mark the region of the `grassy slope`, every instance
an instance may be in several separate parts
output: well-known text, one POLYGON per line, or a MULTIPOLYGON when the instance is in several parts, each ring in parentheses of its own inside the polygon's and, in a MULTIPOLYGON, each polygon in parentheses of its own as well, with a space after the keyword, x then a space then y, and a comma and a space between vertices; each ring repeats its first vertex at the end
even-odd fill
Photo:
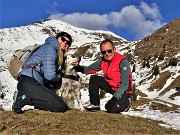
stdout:
POLYGON ((163 128, 157 124, 161 122, 152 121, 152 120, 135 117, 126 116, 119 114, 110 114, 103 111, 93 112, 85 112, 83 113, 77 110, 71 110, 64 113, 53 113, 45 111, 33 110, 34 111, 29 111, 23 114, 17 115, 12 112, 8 112, 0 111, 0 134, 4 134, 27 135, 32 134, 37 135, 62 134, 144 134, 159 134, 157 135, 166 134, 180 134, 180 132, 172 129, 163 128))

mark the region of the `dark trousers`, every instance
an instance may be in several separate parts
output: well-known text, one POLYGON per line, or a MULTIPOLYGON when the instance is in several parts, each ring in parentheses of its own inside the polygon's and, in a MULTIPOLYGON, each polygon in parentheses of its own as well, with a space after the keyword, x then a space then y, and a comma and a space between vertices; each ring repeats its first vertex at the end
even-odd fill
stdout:
POLYGON ((66 104, 63 100, 62 98, 57 95, 56 94, 53 90, 47 88, 43 85, 38 82, 33 78, 27 76, 21 75, 21 76, 18 83, 17 88, 18 92, 19 92, 25 95, 30 98, 32 102, 28 104, 30 105, 34 105, 35 107, 36 108, 46 110, 53 112, 63 112, 67 111, 68 108, 66 104))
POLYGON ((92 75, 91 75, 89 83, 89 89, 90 103, 94 105, 100 105, 100 101, 99 88, 106 91, 107 92, 111 94, 114 94, 115 92, 116 91, 112 90, 111 86, 108 84, 102 76, 92 75))
MULTIPOLYGON (((107 92, 111 94, 114 94, 115 92, 116 91, 112 90, 111 86, 105 81, 104 77, 99 76, 95 75, 92 75, 90 78, 89 85, 89 89, 90 103, 94 105, 100 105, 100 101, 99 88, 106 91, 107 92)), ((123 94, 120 100, 118 100, 114 97, 113 97, 109 100, 105 106, 105 107, 108 112, 117 113, 121 112, 128 108, 130 106, 130 102, 129 100, 130 96, 129 95, 125 93, 126 94, 123 94), (118 108, 114 107, 114 105, 115 107, 117 103, 119 106, 118 108)))

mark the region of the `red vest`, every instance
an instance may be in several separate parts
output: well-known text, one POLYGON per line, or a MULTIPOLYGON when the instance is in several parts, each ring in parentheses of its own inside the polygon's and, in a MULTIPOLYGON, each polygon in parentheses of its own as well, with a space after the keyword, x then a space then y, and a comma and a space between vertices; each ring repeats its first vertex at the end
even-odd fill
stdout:
MULTIPOLYGON (((101 67, 103 72, 105 76, 105 80, 107 81, 114 91, 118 91, 117 90, 120 86, 121 77, 120 70, 120 63, 123 59, 127 58, 126 57, 118 53, 116 53, 112 60, 109 62, 103 60, 101 64, 101 67)), ((129 80, 129 87, 127 91, 125 92, 131 94, 132 94, 133 87, 132 78, 132 74, 130 71, 129 80)))

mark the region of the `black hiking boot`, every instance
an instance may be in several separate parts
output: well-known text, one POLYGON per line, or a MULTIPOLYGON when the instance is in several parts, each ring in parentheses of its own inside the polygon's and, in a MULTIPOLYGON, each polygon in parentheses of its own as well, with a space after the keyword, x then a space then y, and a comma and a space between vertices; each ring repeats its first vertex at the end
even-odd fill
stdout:
POLYGON ((27 97, 23 94, 19 92, 15 91, 14 93, 14 97, 13 98, 14 102, 12 106, 12 111, 18 114, 21 114, 25 112, 21 109, 26 105, 30 105, 31 104, 30 100, 31 99, 27 97))

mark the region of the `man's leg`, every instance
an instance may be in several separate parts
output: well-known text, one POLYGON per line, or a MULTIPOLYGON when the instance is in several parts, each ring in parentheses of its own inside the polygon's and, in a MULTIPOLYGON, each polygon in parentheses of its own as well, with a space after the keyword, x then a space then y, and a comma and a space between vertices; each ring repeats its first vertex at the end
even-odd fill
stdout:
POLYGON ((106 91, 107 92, 112 94, 116 91, 113 91, 109 85, 105 80, 103 77, 95 75, 93 75, 90 77, 89 86, 89 92, 90 102, 91 104, 86 107, 85 108, 89 110, 100 110, 100 101, 99 88, 106 91))
POLYGON ((94 105, 99 105, 100 103, 99 88, 103 89, 104 90, 109 93, 113 94, 115 91, 113 91, 109 85, 105 80, 103 77, 95 75, 92 75, 90 78, 89 85, 89 89, 90 103, 94 105))

